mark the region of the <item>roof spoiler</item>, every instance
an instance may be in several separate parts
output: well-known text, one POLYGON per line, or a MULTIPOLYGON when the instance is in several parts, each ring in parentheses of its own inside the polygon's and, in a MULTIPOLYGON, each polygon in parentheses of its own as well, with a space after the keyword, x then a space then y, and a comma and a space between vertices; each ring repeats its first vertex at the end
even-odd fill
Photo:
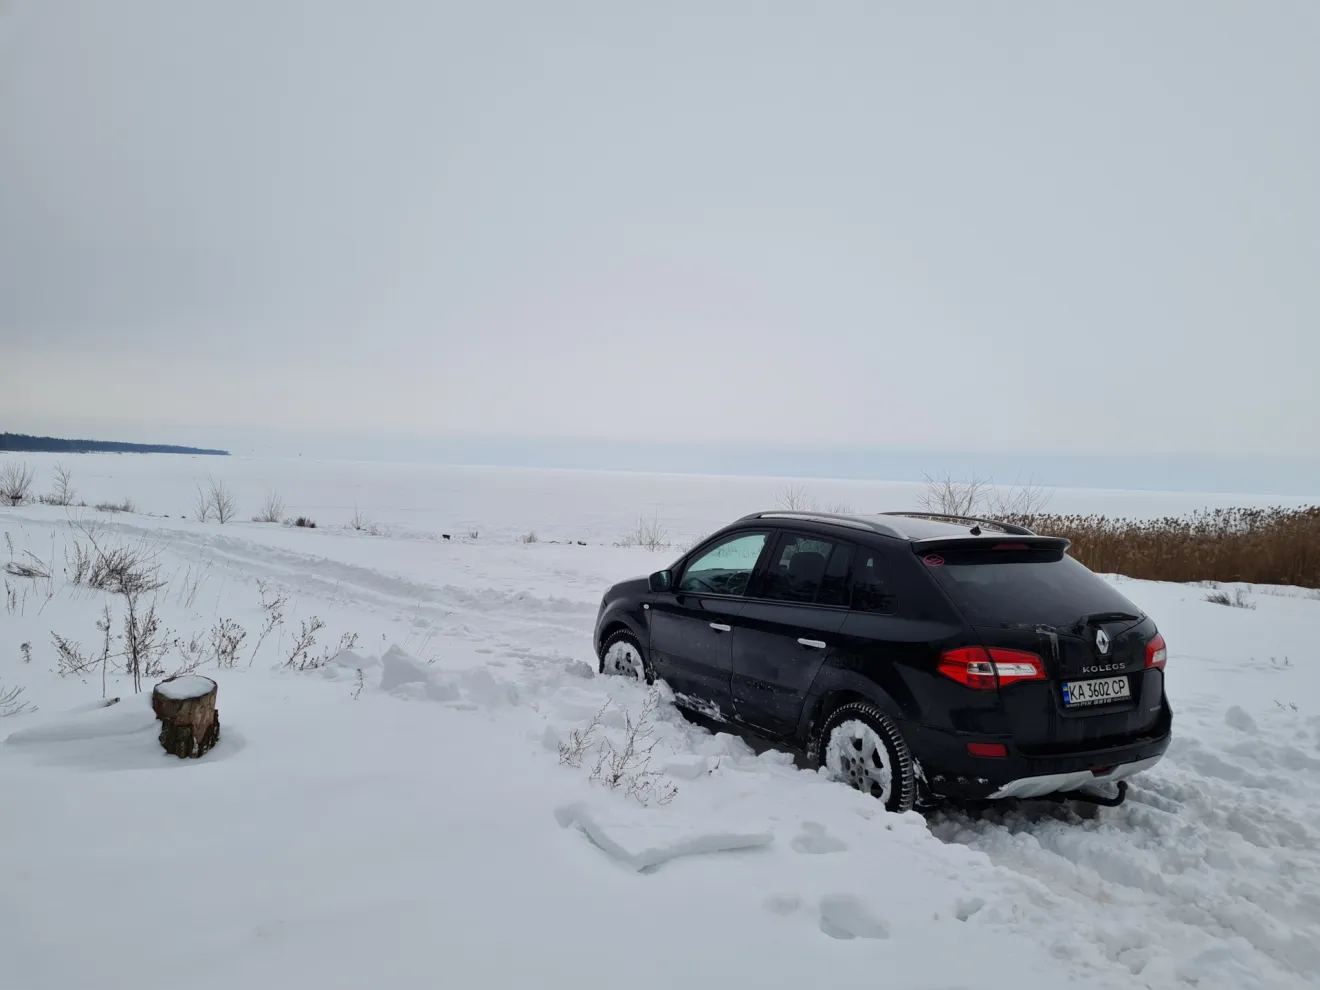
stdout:
POLYGON ((961 536, 937 537, 912 541, 912 546, 915 553, 922 555, 943 550, 982 550, 987 552, 1017 550, 1054 550, 1066 552, 1071 545, 1070 540, 1060 537, 995 533, 976 536, 961 536))
POLYGON ((1035 535, 1033 531, 1022 526, 997 520, 979 517, 935 512, 902 510, 882 512, 881 515, 906 517, 952 523, 965 523, 972 527, 982 526, 991 528, 1003 533, 1027 536, 1035 535))

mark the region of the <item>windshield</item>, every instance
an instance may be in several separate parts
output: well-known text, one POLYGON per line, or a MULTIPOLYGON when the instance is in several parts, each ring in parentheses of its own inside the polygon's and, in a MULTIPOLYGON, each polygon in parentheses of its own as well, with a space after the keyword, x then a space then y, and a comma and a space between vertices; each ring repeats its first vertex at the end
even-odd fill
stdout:
POLYGON ((1074 559, 1057 551, 951 551, 926 557, 926 569, 938 581, 971 624, 984 626, 1067 625, 1088 614, 1118 612, 1141 616, 1141 611, 1111 586, 1074 559))

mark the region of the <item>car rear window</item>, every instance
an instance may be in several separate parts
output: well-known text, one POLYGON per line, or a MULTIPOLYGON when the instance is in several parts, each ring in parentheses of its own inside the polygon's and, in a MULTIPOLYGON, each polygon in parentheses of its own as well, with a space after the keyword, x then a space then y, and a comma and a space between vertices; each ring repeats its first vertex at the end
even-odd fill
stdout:
POLYGON ((1141 615, 1140 610, 1101 578, 1059 550, 977 550, 973 551, 944 551, 923 557, 927 570, 940 584, 971 624, 986 626, 1044 625, 1057 626, 1073 623, 1085 614, 1118 611, 1141 615))

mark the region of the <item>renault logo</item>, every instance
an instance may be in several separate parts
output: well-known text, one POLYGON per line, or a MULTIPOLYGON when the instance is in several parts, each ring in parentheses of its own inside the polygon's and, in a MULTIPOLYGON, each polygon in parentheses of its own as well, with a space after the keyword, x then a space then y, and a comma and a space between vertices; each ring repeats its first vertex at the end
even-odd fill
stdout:
POLYGON ((1111 639, 1103 629, 1098 629, 1096 635, 1095 640, 1098 651, 1102 655, 1106 655, 1109 651, 1111 639))

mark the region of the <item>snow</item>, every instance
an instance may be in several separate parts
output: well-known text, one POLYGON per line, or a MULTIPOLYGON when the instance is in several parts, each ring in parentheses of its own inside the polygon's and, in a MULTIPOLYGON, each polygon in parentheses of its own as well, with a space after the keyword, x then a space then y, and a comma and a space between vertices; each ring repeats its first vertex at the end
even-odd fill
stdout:
MULTIPOLYGON (((196 987, 307 985, 670 987, 680 983, 799 987, 829 981, 922 990, 1079 987, 1286 990, 1320 983, 1320 675, 1312 658, 1320 597, 1297 589, 1246 588, 1254 610, 1207 604, 1202 588, 1109 578, 1156 618, 1167 640, 1176 736, 1164 761, 1134 780, 1123 807, 1085 811, 1032 802, 984 814, 896 815, 757 741, 709 731, 682 718, 663 684, 653 701, 636 682, 596 676, 589 635, 603 589, 615 580, 656 570, 677 555, 611 545, 648 496, 681 541, 770 500, 772 479, 689 479, 523 472, 519 494, 509 472, 268 462, 237 493, 253 510, 267 487, 278 487, 323 524, 315 532, 243 522, 222 526, 140 515, 108 516, 110 539, 153 541, 166 585, 155 597, 171 638, 203 637, 223 617, 248 631, 234 668, 198 670, 218 682, 224 728, 218 746, 199 760, 177 760, 161 751, 148 694, 110 666, 103 705, 100 668, 58 676, 52 631, 99 655, 98 615, 107 602, 122 633, 122 599, 68 586, 62 561, 71 532, 63 508, 0 509, 0 531, 57 567, 51 582, 8 579, 18 599, 0 614, 0 680, 40 709, 0 721, 0 946, 6 990, 136 989, 144 966, 188 973, 196 987), (602 742, 618 748, 649 705, 649 772, 678 793, 646 804, 591 778, 602 742), (309 653, 326 663, 303 673, 282 667, 301 624, 315 616, 326 624, 309 653), (391 528, 388 537, 340 530, 331 512, 354 501, 391 528), (264 596, 287 595, 286 618, 256 649, 264 596), (560 753, 597 718, 582 759, 565 763, 560 753), (537 527, 541 543, 516 542, 537 527)), ((187 508, 192 474, 219 467, 200 458, 72 458, 89 500, 128 494, 147 512, 187 508)))
MULTIPOLYGON (((37 473, 37 491, 47 491, 55 464, 71 466, 78 498, 92 505, 131 497, 140 512, 178 520, 191 516, 198 483, 213 475, 236 492, 242 521, 260 510, 269 491, 283 496, 286 516, 310 515, 320 527, 345 528, 356 510, 393 536, 428 542, 466 541, 473 530, 481 540, 509 544, 510 553, 527 549, 516 544, 519 536, 535 530, 540 543, 579 539, 610 544, 637 528, 639 517, 659 523, 670 540, 684 544, 749 511, 776 508, 779 489, 800 486, 824 507, 842 503, 862 512, 914 508, 922 485, 904 482, 694 476, 666 474, 277 459, 246 457, 19 454, 37 473)), ((1070 489, 1057 489, 1050 503, 1050 510, 1154 518, 1210 507, 1308 504, 1310 499, 1284 495, 1070 489)), ((368 546, 362 556, 344 555, 376 566, 380 559, 368 546)), ((304 547, 309 533, 289 533, 291 548, 304 547)), ((59 519, 64 509, 35 507, 59 519)))
POLYGON ((203 697, 216 687, 215 682, 210 678, 198 675, 183 675, 161 682, 155 689, 156 693, 170 700, 183 700, 203 697))
POLYGON ((97 740, 110 736, 134 734, 153 729, 157 724, 156 716, 151 709, 149 695, 130 696, 127 703, 117 698, 113 704, 90 709, 82 708, 72 710, 64 716, 48 718, 35 725, 9 733, 5 739, 5 745, 18 746, 97 740))
POLYGON ((594 844, 614 859, 637 871, 653 870, 662 864, 682 856, 708 854, 761 847, 774 842, 774 832, 752 828, 722 830, 708 819, 699 823, 663 818, 649 813, 644 809, 615 804, 605 815, 590 809, 581 801, 555 810, 556 819, 562 827, 576 827, 594 844))

